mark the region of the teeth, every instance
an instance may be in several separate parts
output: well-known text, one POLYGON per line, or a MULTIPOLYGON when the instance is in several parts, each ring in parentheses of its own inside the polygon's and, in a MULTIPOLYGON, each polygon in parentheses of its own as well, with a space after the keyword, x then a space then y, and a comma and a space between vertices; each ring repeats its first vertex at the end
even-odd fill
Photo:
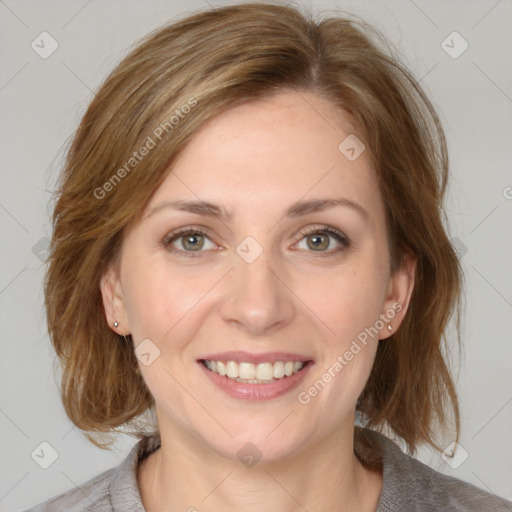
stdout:
POLYGON ((226 367, 226 375, 230 378, 234 379, 239 377, 238 368, 238 364, 233 361, 228 361, 226 367))
POLYGON ((267 362, 256 364, 245 362, 238 363, 234 361, 217 361, 205 360, 204 364, 210 371, 237 381, 247 383, 268 383, 286 376, 290 376, 301 370, 305 362, 293 361, 278 361, 274 363, 267 362))
POLYGON ((273 364, 273 377, 276 378, 280 378, 284 377, 285 374, 284 369, 284 363, 281 361, 279 361, 273 364))
POLYGON ((241 379, 255 379, 256 373, 256 369, 254 364, 242 362, 243 363, 239 363, 238 367, 239 377, 241 379))
POLYGON ((256 366, 256 379, 261 380, 267 380, 269 381, 273 379, 273 364, 271 363, 261 363, 256 366))

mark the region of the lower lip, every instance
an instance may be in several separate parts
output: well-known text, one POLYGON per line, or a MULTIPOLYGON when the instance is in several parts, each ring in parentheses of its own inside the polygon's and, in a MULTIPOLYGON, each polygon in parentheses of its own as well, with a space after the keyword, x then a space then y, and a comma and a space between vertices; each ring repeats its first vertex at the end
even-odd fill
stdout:
POLYGON ((222 376, 209 370, 200 361, 198 364, 206 375, 214 384, 233 398, 252 401, 265 401, 277 398, 290 392, 300 384, 313 365, 313 361, 309 361, 300 371, 288 377, 281 378, 269 383, 263 383, 247 384, 236 381, 225 376, 222 376))

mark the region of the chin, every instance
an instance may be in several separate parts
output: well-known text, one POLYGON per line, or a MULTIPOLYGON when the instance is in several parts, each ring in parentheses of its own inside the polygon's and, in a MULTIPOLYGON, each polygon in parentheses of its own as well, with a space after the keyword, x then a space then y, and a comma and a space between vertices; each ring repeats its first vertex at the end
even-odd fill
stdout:
POLYGON ((245 421, 226 423, 225 427, 233 437, 227 434, 211 439, 211 433, 198 433, 213 451, 228 459, 237 459, 245 464, 244 460, 256 460, 260 462, 278 462, 293 456, 302 450, 311 436, 308 432, 299 432, 299 425, 292 424, 293 413, 280 426, 279 424, 286 415, 279 419, 275 414, 266 421, 249 419, 245 421))

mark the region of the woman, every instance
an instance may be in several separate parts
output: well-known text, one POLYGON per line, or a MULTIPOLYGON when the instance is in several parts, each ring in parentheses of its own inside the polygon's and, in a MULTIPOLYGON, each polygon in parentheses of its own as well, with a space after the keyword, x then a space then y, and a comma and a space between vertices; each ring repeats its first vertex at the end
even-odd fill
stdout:
POLYGON ((298 510, 374 511, 409 510, 512 510, 512 504, 463 482, 440 474, 402 452, 386 433, 412 453, 423 442, 442 449, 460 434, 457 395, 441 350, 448 319, 457 314, 462 280, 459 263, 442 225, 442 205, 448 172, 444 134, 432 105, 409 73, 383 49, 376 33, 360 23, 335 17, 318 22, 292 8, 265 4, 247 4, 202 12, 156 31, 125 58, 105 81, 83 118, 67 157, 55 205, 52 248, 45 286, 49 333, 63 366, 62 397, 68 416, 99 446, 106 445, 95 435, 129 427, 141 439, 120 466, 31 510, 105 511, 298 510), (150 434, 139 419, 152 412, 158 427, 150 434))

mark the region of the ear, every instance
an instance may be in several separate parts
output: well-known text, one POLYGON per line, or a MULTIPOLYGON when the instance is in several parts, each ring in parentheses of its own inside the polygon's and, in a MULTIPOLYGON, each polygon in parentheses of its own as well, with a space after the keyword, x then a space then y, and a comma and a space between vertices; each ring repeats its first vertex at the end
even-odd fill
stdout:
POLYGON ((404 318, 409 305, 414 287, 417 259, 412 253, 406 253, 402 265, 390 279, 383 307, 384 308, 380 317, 386 323, 379 332, 379 339, 386 339, 396 333, 404 318), (391 326, 391 331, 387 328, 391 326))
POLYGON ((101 278, 100 283, 100 288, 103 300, 103 304, 108 325, 116 333, 122 335, 127 335, 131 333, 127 314, 118 270, 114 264, 111 264, 108 269, 101 278), (116 328, 114 325, 115 322, 119 322, 116 328))

